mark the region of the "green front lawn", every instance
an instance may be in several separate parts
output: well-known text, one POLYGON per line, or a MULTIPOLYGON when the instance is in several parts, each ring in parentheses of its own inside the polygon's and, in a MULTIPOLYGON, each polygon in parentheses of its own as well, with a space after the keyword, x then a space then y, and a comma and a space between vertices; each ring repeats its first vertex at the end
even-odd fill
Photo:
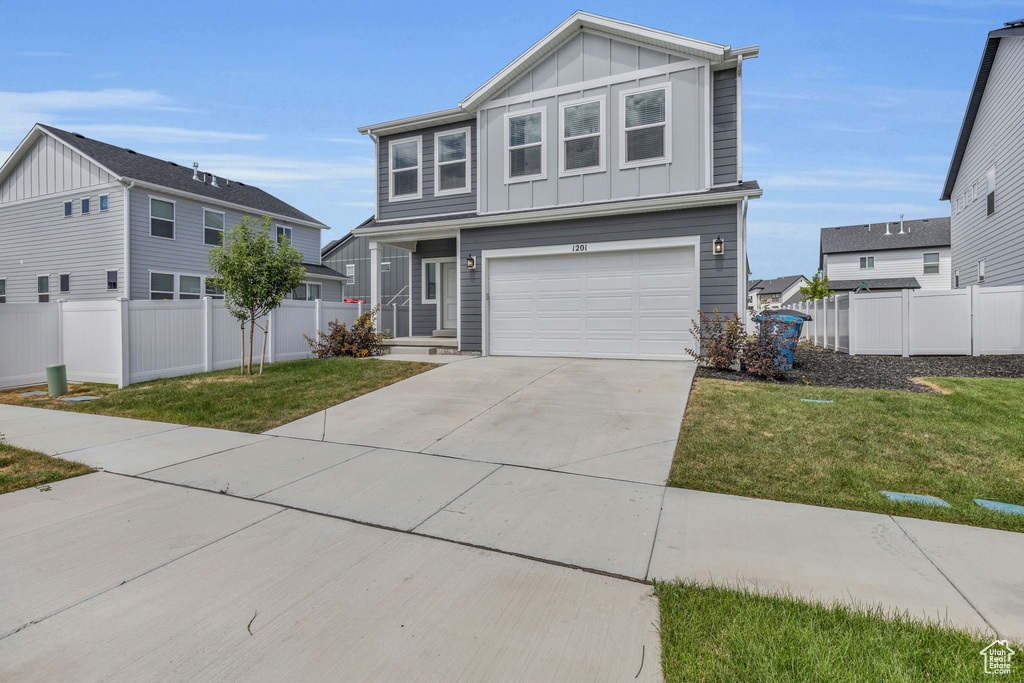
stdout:
POLYGON ((1024 532, 1024 516, 987 511, 973 502, 974 497, 1024 506, 1024 379, 929 379, 949 394, 915 394, 907 392, 784 386, 749 382, 697 379, 690 397, 668 484, 676 487, 770 499, 923 518, 1024 532), (951 508, 892 502, 880 494, 880 490, 936 496, 950 502, 951 508), (804 398, 834 401, 830 403, 805 403, 804 398))
MULTIPOLYGON (((663 672, 668 683, 687 681, 951 681, 997 679, 1008 681, 1024 680, 1024 660, 1012 659, 1010 675, 985 676, 980 652, 992 639, 873 611, 806 603, 782 597, 676 583, 656 585, 660 605, 663 672)), ((1011 645, 1016 652, 1022 652, 1021 646, 1011 645)))
POLYGON ((0 494, 27 488, 46 485, 57 481, 90 473, 96 471, 83 464, 69 461, 13 446, 0 440, 0 494))
POLYGON ((0 403, 49 408, 255 433, 259 433, 290 422, 436 367, 429 363, 396 362, 371 359, 333 358, 280 362, 267 365, 262 376, 243 376, 235 369, 145 382, 120 389, 107 385, 88 384, 74 385, 70 394, 102 396, 98 401, 74 404, 46 397, 23 397, 26 388, 0 394, 0 403))

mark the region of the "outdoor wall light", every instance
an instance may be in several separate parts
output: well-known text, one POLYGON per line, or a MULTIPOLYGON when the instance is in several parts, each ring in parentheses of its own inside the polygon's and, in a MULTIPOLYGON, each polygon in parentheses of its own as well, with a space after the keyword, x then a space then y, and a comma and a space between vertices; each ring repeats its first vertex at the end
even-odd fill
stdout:
POLYGON ((713 254, 717 256, 724 254, 724 241, 721 237, 717 237, 713 242, 713 254))
POLYGON ((466 268, 472 270, 476 268, 476 261, 473 255, 471 253, 466 260, 466 268))

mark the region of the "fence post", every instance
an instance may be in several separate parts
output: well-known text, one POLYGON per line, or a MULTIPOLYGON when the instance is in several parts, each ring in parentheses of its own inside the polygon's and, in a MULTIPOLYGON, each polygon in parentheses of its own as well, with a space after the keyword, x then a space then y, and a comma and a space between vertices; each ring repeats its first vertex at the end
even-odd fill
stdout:
POLYGON ((392 337, 398 337, 398 307, 396 303, 392 303, 392 314, 391 329, 392 337))
POLYGON ((315 302, 315 328, 314 339, 319 339, 319 334, 322 328, 322 300, 318 298, 315 302))
POLYGON ((911 330, 910 315, 912 291, 904 288, 901 292, 901 306, 902 318, 901 323, 902 357, 909 357, 911 350, 911 330))
POLYGON ((840 312, 839 295, 833 295, 834 309, 834 337, 833 350, 838 352, 840 347, 839 328, 840 312))
POLYGON ((268 329, 267 336, 267 348, 266 363, 273 363, 275 360, 275 345, 274 340, 276 329, 275 318, 274 314, 276 310, 275 308, 268 313, 265 323, 268 329))
POLYGON ((118 384, 118 388, 123 388, 127 386, 131 383, 130 372, 130 357, 131 353, 130 338, 129 300, 124 297, 118 297, 116 301, 118 306, 119 334, 119 346, 117 353, 120 360, 120 368, 118 384))
POLYGON ((855 336, 856 325, 855 304, 856 299, 851 291, 848 296, 849 297, 848 314, 848 353, 851 357, 856 355, 855 336))
POLYGON ((971 333, 971 346, 970 350, 973 356, 978 356, 982 355, 983 344, 981 342, 983 337, 982 330, 981 317, 979 313, 982 293, 981 288, 977 285, 971 285, 969 289, 968 312, 968 322, 971 333))
POLYGON ((358 308, 358 311, 357 316, 361 316, 363 313, 363 304, 361 301, 357 304, 358 308))
POLYGON ((57 364, 64 364, 64 321, 63 300, 56 300, 57 322, 57 364))
POLYGON ((213 371, 213 302, 212 298, 208 296, 203 296, 204 316, 203 337, 204 343, 204 368, 207 373, 213 371))

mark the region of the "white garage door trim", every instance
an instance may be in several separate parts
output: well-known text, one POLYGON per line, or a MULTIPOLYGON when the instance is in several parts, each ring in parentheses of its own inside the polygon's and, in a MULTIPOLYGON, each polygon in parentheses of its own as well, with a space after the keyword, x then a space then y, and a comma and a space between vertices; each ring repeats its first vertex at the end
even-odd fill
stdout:
POLYGON ((630 240, 621 240, 597 242, 581 242, 529 247, 483 250, 480 257, 481 264, 482 298, 481 306, 483 355, 490 355, 490 326, 488 262, 499 259, 582 253, 593 253, 658 249, 678 247, 692 247, 694 251, 694 277, 693 288, 695 305, 694 314, 700 306, 700 236, 694 236, 630 240))

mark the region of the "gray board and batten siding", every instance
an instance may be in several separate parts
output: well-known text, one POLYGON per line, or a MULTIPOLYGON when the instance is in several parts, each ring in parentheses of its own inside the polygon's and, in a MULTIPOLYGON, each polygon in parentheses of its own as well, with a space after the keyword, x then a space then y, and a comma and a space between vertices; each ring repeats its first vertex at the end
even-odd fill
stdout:
MULTIPOLYGON (((469 270, 464 267, 466 259, 470 254, 479 259, 483 250, 669 237, 700 236, 700 308, 707 312, 717 308, 722 313, 737 313, 737 228, 739 220, 739 207, 736 203, 724 205, 627 215, 555 221, 534 224, 467 229, 460 233, 461 321, 461 345, 464 350, 482 351, 482 269, 469 270), (713 240, 717 237, 724 239, 725 251, 721 256, 713 256, 713 240)), ((423 324, 417 327, 414 308, 414 334, 430 334, 423 324)), ((414 269, 414 289, 418 292, 419 277, 414 269)), ((431 315, 436 315, 436 309, 430 305, 431 315)), ((414 257, 428 258, 417 253, 414 257)))
POLYGON ((479 164, 480 213, 526 210, 698 191, 710 187, 708 126, 708 62, 698 57, 688 57, 628 43, 595 33, 578 33, 507 88, 482 106, 478 114, 481 157, 479 164), (631 89, 669 85, 669 160, 620 168, 620 112, 623 93, 631 89), (604 169, 566 176, 560 172, 561 143, 559 113, 561 105, 588 98, 604 98, 604 138, 601 143, 605 156, 604 169), (505 121, 508 114, 536 109, 545 111, 543 134, 546 171, 544 178, 505 183, 505 121))
MULTIPOLYGON (((370 301, 370 271, 369 236, 353 236, 324 254, 321 263, 347 276, 347 265, 354 265, 354 275, 352 280, 344 286, 344 297, 370 301)), ((408 251, 387 245, 381 245, 380 253, 381 263, 389 263, 389 270, 381 270, 381 304, 386 305, 392 303, 405 304, 409 295, 408 284, 410 255, 408 251)))
POLYGON ((44 135, 31 149, 0 186, 0 204, 43 196, 58 194, 115 182, 115 177, 70 147, 55 139, 44 135))
POLYGON ((713 184, 718 185, 737 182, 741 180, 738 175, 738 141, 737 70, 733 68, 713 72, 713 106, 712 115, 713 145, 713 184))
POLYGON ((425 216, 470 213, 477 211, 477 147, 476 124, 473 120, 462 121, 379 138, 377 145, 378 167, 378 205, 377 220, 382 221, 406 219, 425 216), (467 192, 436 197, 434 179, 435 166, 434 141, 436 133, 461 129, 470 128, 469 153, 469 166, 470 188, 467 192), (408 139, 417 137, 421 138, 421 198, 389 201, 390 163, 390 142, 408 139))
MULTIPOLYGON (((422 304, 422 261, 437 258, 456 257, 456 239, 421 240, 417 244, 417 250, 411 254, 412 266, 411 336, 431 336, 437 328, 437 304, 422 304)), ((465 271, 465 263, 458 263, 459 271, 465 271)), ((464 236, 473 231, 466 230, 460 233, 464 236)), ((440 278, 440 269, 438 269, 438 278, 440 278)))
MULTIPOLYGON (((131 234, 130 243, 131 285, 131 299, 149 299, 149 271, 205 276, 210 274, 208 254, 211 247, 204 243, 203 208, 224 212, 224 226, 227 231, 241 222, 242 212, 225 208, 216 204, 187 199, 179 195, 136 187, 130 191, 131 234), (150 235, 150 197, 175 202, 174 240, 150 235)), ((321 230, 293 224, 286 221, 275 221, 275 226, 291 227, 292 231, 292 245, 302 253, 304 262, 318 264, 320 260, 320 246, 321 230)), ((323 296, 325 300, 340 300, 342 283, 336 281, 323 281, 323 296)), ((311 281, 321 282, 312 276, 311 281)))

